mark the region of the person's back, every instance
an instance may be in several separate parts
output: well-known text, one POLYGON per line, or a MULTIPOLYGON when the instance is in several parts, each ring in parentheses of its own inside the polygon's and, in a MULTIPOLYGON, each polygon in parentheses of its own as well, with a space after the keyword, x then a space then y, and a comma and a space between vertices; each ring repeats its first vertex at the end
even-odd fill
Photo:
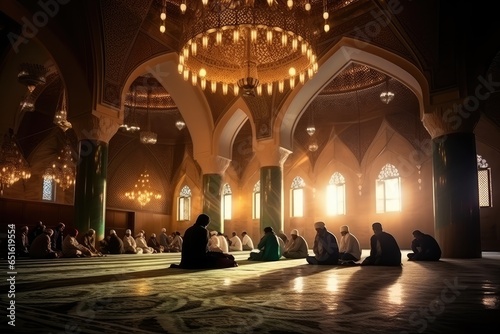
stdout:
POLYGON ((230 238, 231 244, 229 247, 229 250, 232 251, 241 251, 243 250, 242 246, 242 242, 240 238, 237 236, 236 232, 232 232, 232 237, 230 238))
POLYGON ((30 246, 29 253, 30 257, 38 259, 43 258, 57 257, 56 253, 52 250, 51 245, 51 236, 53 232, 51 229, 46 229, 43 233, 37 236, 33 241, 30 246))
POLYGON ((394 265, 401 265, 401 254, 400 249, 395 239, 392 235, 388 233, 383 231, 378 237, 382 251, 381 258, 381 264, 394 265))
POLYGON ((376 222, 371 225, 374 233, 370 239, 370 254, 362 263, 362 265, 377 265, 396 266, 401 265, 401 252, 399 247, 394 237, 390 234, 382 230, 382 225, 378 222, 376 222))
POLYGON ((441 250, 439 245, 435 239, 431 235, 423 233, 418 230, 413 231, 413 235, 415 238, 412 242, 412 249, 414 253, 409 253, 408 256, 409 260, 422 261, 438 261, 441 256, 441 250))
POLYGON ((217 237, 219 240, 219 245, 223 253, 228 253, 229 251, 229 246, 226 237, 222 234, 218 234, 217 237))
POLYGON ((280 245, 278 238, 271 227, 266 227, 264 230, 265 234, 261 239, 257 247, 260 252, 251 252, 250 255, 249 260, 262 261, 278 261, 281 257, 280 245))
POLYGON ((254 245, 252 240, 245 230, 243 233, 242 231, 242 240, 241 238, 242 244, 242 249, 245 250, 252 250, 254 249, 254 245))
POLYGON ((123 242, 118 236, 114 230, 111 230, 110 232, 107 249, 110 254, 122 254, 125 252, 123 242))
POLYGON ((207 267, 206 259, 208 248, 207 250, 208 240, 208 231, 205 227, 209 222, 208 216, 204 215, 200 215, 194 225, 188 228, 184 234, 183 245, 181 252, 181 258, 180 267, 183 268, 194 269, 207 267))

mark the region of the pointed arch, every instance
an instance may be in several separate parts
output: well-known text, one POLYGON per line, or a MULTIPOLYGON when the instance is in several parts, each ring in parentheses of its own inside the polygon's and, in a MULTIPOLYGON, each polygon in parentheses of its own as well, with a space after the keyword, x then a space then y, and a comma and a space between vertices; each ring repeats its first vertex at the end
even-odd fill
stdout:
POLYGON ((421 119, 425 110, 429 110, 429 87, 424 75, 416 66, 405 59, 395 54, 371 44, 345 37, 324 56, 317 74, 302 87, 296 88, 284 104, 276 120, 274 131, 279 138, 282 147, 292 150, 293 146, 293 133, 301 115, 316 96, 330 80, 352 62, 359 63, 375 69, 396 79, 408 87, 416 95, 419 105, 421 119))
MULTIPOLYGON (((145 73, 151 73, 173 98, 189 130, 193 143, 193 155, 197 161, 199 156, 212 155, 212 134, 214 130, 214 123, 211 115, 210 108, 201 90, 184 81, 177 71, 177 56, 174 52, 155 57, 137 66, 129 75, 122 90, 121 95, 123 102, 130 86, 136 78, 145 73)), ((124 107, 122 104, 122 116, 124 107)))

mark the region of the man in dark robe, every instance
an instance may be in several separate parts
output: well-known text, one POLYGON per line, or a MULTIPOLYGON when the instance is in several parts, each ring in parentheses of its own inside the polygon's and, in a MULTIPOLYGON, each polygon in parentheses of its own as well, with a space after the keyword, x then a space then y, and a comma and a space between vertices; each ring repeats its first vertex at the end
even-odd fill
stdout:
POLYGON ((408 259, 415 261, 438 261, 441 256, 441 251, 440 247, 435 238, 418 230, 413 231, 413 235, 415 239, 412 242, 411 246, 413 253, 408 253, 408 259))
POLYGON ((117 235, 115 230, 110 230, 109 238, 107 246, 107 251, 111 254, 123 254, 124 252, 124 245, 122 239, 120 239, 117 235))
POLYGON ((394 266, 401 266, 401 252, 399 247, 394 237, 390 234, 382 230, 382 225, 378 222, 376 222, 371 225, 374 233, 370 240, 371 249, 370 250, 370 254, 362 263, 362 265, 371 265, 394 266))
POLYGON ((183 244, 181 252, 181 260, 180 265, 172 264, 170 268, 199 269, 220 268, 235 267, 237 264, 232 255, 218 252, 208 252, 208 246, 209 234, 207 227, 210 222, 209 216, 205 214, 200 214, 194 224, 186 230, 183 240, 183 244))

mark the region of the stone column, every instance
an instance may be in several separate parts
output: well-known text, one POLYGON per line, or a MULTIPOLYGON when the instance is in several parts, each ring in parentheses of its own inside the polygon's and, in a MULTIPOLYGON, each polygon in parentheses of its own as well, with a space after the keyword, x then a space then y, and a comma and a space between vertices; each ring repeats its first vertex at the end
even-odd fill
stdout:
POLYGON ((202 157, 198 157, 197 161, 201 166, 203 173, 203 206, 202 204, 203 212, 209 216, 211 220, 209 227, 210 230, 214 230, 224 232, 224 223, 222 220, 221 208, 222 209, 221 201, 222 197, 221 192, 223 179, 222 176, 229 165, 230 160, 219 156, 207 155, 202 157))
POLYGON ((77 162, 76 174, 75 197, 75 226, 82 234, 92 227, 96 232, 96 240, 104 239, 105 227, 106 195, 106 185, 109 141, 119 128, 118 120, 104 115, 97 115, 95 113, 72 121, 73 127, 78 137, 79 143, 79 158, 77 162))
POLYGON ((425 114, 423 120, 424 125, 432 137, 434 204, 435 236, 441 247, 443 257, 454 258, 481 258, 480 220, 475 135, 473 131, 479 119, 479 111, 469 111, 466 102, 455 101, 455 102, 433 106, 432 113, 425 114))
POLYGON ((266 227, 270 226, 277 232, 283 229, 283 182, 282 167, 288 156, 291 152, 280 147, 271 140, 264 140, 257 143, 256 155, 261 165, 260 172, 260 189, 261 193, 260 198, 260 232, 266 227))

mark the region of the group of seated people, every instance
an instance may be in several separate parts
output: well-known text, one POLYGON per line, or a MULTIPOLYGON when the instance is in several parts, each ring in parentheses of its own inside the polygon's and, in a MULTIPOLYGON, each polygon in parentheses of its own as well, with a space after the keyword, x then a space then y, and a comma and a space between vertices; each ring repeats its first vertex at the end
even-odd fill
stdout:
POLYGON ((21 257, 28 257, 36 259, 48 258, 71 257, 83 257, 104 256, 101 252, 96 249, 95 244, 95 237, 96 233, 94 229, 89 229, 86 233, 80 234, 78 230, 74 228, 70 228, 64 236, 66 227, 64 223, 60 222, 53 228, 47 228, 40 220, 30 231, 28 226, 22 226, 16 236, 16 243, 17 255, 21 257))
MULTIPOLYGON (((353 265, 358 264, 366 266, 370 265, 401 266, 401 251, 395 238, 383 230, 381 223, 377 222, 372 224, 373 235, 370 239, 370 254, 360 263, 362 253, 358 239, 350 231, 347 225, 340 226, 340 243, 334 234, 328 230, 325 223, 320 221, 314 224, 316 234, 312 250, 313 254, 309 255, 309 247, 306 240, 299 233, 297 229, 292 230, 290 239, 280 236, 281 232, 276 234, 271 226, 264 228, 264 233, 255 250, 250 252, 249 261, 278 261, 283 257, 293 259, 305 258, 308 264, 319 265, 353 265)), ((237 266, 236 260, 228 253, 229 249, 225 239, 215 231, 209 232, 207 227, 211 219, 206 215, 202 214, 198 218, 195 224, 186 231, 185 238, 196 251, 190 249, 182 252, 181 264, 171 266, 190 269, 224 268, 237 266)), ((441 250, 437 242, 433 237, 418 230, 413 231, 412 252, 407 255, 410 261, 438 261, 441 256, 441 250)))
MULTIPOLYGON (((282 257, 294 259, 305 258, 307 263, 315 265, 353 265, 357 264, 368 265, 401 266, 401 252, 398 244, 394 237, 383 230, 381 223, 376 222, 371 225, 374 233, 370 239, 370 254, 360 263, 362 251, 358 239, 350 232, 347 224, 340 227, 341 238, 339 242, 334 234, 327 229, 325 223, 320 221, 313 224, 316 231, 313 248, 313 254, 309 256, 309 248, 307 242, 295 228, 291 233, 291 239, 283 246, 283 239, 275 233, 271 227, 265 227, 264 234, 258 245, 256 252, 251 252, 248 260, 263 261, 277 261, 282 257)), ((411 246, 413 252, 408 254, 409 261, 438 261, 441 256, 441 250, 439 245, 433 237, 416 229, 413 233, 414 239, 411 246)))
MULTIPOLYGON (((60 223, 52 229, 39 222, 30 230, 27 226, 22 226, 17 234, 16 246, 18 255, 33 258, 84 257, 106 256, 102 254, 147 254, 169 252, 181 252, 181 263, 172 267, 191 268, 221 268, 238 266, 230 252, 250 250, 249 261, 276 261, 282 258, 295 259, 305 258, 307 263, 317 265, 376 265, 397 266, 401 265, 401 253, 398 243, 392 235, 384 231, 380 222, 372 223, 373 234, 370 240, 370 254, 360 264, 361 250, 359 242, 346 225, 340 227, 340 240, 328 230, 324 222, 316 222, 314 226, 316 233, 312 250, 313 254, 309 255, 309 247, 307 242, 297 229, 292 229, 289 240, 281 231, 277 234, 272 227, 264 227, 264 234, 256 248, 248 234, 244 230, 240 238, 235 231, 230 238, 217 231, 208 231, 210 219, 206 214, 200 214, 194 225, 187 229, 183 238, 179 231, 168 235, 163 227, 158 241, 155 232, 147 238, 143 229, 133 238, 131 229, 127 229, 123 238, 119 237, 115 230, 110 230, 109 235, 100 241, 100 250, 96 249, 95 244, 96 231, 92 229, 81 235, 76 228, 71 228, 64 234, 66 227, 64 223, 60 223)), ((412 252, 408 254, 408 261, 438 261, 441 256, 440 246, 431 235, 415 230, 411 246, 412 252)))
POLYGON ((176 231, 168 235, 165 228, 162 228, 159 240, 154 232, 147 238, 145 230, 141 230, 134 237, 131 230, 127 229, 123 238, 120 238, 115 230, 110 230, 108 235, 104 239, 100 241, 100 247, 102 252, 108 254, 147 254, 173 252, 181 252, 183 245, 183 239, 180 232, 176 231))

